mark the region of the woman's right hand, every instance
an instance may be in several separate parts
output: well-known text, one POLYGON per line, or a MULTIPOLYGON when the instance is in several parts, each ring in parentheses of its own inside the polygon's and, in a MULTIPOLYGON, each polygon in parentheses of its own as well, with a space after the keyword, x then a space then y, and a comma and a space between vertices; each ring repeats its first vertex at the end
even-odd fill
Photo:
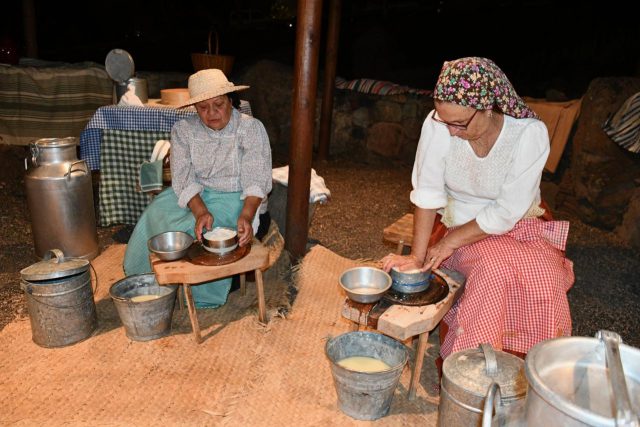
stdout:
POLYGON ((203 227, 207 231, 212 229, 214 221, 214 219, 212 215, 207 209, 196 215, 195 231, 195 235, 197 240, 202 241, 202 234, 203 227))
POLYGON ((394 266, 398 270, 402 271, 414 269, 421 269, 423 263, 418 260, 415 256, 411 255, 407 255, 405 256, 391 253, 381 259, 383 271, 389 272, 394 266))

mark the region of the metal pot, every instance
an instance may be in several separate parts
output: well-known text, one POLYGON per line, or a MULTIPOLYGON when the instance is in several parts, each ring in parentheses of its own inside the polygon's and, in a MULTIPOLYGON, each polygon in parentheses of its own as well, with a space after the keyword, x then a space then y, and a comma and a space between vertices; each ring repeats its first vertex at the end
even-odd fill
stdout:
POLYGON ((622 344, 619 334, 607 331, 598 331, 596 338, 578 337, 565 337, 548 340, 537 344, 528 353, 525 364, 525 372, 528 382, 528 390, 525 405, 526 420, 529 425, 543 425, 547 427, 564 426, 639 426, 640 402, 640 349, 622 344))
POLYGON ((114 82, 115 94, 115 103, 118 103, 122 97, 128 90, 128 85, 131 84, 134 86, 134 93, 140 100, 145 105, 148 101, 148 84, 146 79, 142 78, 132 77, 123 82, 114 82))
POLYGON ((517 357, 502 351, 495 351, 490 344, 482 344, 479 349, 464 350, 450 355, 444 360, 440 399, 438 411, 438 426, 446 427, 453 426, 479 426, 483 416, 485 397, 490 389, 494 384, 500 387, 501 393, 500 405, 504 410, 523 401, 526 391, 526 380, 524 376, 524 362, 517 357))
POLYGON ((91 177, 89 169, 84 160, 78 160, 76 155, 77 137, 40 139, 31 144, 31 164, 25 163, 26 169, 25 182, 28 208, 30 212, 35 251, 36 255, 41 258, 51 249, 58 248, 68 257, 76 257, 92 259, 99 253, 91 177))

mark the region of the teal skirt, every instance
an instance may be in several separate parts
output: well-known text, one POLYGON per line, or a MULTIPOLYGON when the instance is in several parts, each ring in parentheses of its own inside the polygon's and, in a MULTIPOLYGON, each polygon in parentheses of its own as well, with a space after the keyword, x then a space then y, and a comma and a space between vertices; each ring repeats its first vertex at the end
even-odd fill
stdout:
MULTIPOLYGON (((158 195, 143 212, 135 227, 127 246, 124 259, 124 271, 127 276, 152 272, 147 244, 149 238, 166 231, 183 231, 194 237, 195 219, 189 208, 179 208, 178 200, 172 188, 168 188, 158 195)), ((200 194, 209 211, 214 216, 214 226, 228 227, 236 229, 238 217, 241 212, 243 205, 240 192, 231 192, 226 193, 205 189, 200 194)), ((231 285, 231 278, 226 278, 217 281, 204 283, 191 288, 197 308, 215 308, 225 304, 231 285)))

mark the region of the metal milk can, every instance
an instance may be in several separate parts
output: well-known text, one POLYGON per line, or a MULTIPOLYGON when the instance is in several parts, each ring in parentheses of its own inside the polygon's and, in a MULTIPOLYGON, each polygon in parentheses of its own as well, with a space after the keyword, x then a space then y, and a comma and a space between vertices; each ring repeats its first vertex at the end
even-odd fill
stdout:
POLYGON ((36 255, 42 259, 49 249, 57 248, 62 250, 67 257, 75 257, 89 259, 95 258, 99 253, 90 169, 84 160, 78 160, 76 155, 77 137, 40 139, 30 144, 32 157, 30 164, 25 162, 26 173, 25 182, 28 208, 30 213, 33 238, 36 255))
POLYGON ((483 419, 483 414, 485 398, 493 384, 497 384, 500 389, 500 404, 504 411, 524 400, 527 388, 527 383, 524 373, 524 361, 513 355, 500 351, 495 351, 490 344, 481 344, 480 348, 460 351, 452 354, 444 360, 438 416, 438 426, 444 427, 455 426, 480 426, 483 419))

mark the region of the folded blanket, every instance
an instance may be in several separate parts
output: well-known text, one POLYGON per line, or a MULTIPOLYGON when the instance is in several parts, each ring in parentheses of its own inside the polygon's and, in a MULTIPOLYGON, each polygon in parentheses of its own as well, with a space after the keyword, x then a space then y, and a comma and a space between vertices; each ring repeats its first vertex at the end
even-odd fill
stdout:
MULTIPOLYGON (((322 204, 326 203, 330 197, 330 191, 326 186, 323 178, 316 174, 315 169, 311 169, 310 192, 310 203, 318 202, 322 204)), ((282 167, 272 169, 272 179, 277 182, 288 187, 288 166, 284 166, 282 167)))

